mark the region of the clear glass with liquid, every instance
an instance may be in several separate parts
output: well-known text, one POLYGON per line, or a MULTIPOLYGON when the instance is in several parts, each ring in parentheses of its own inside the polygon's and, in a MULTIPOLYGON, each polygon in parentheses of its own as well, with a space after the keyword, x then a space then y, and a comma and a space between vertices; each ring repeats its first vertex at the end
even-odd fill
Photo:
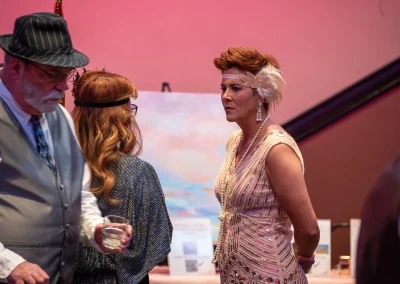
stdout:
POLYGON ((127 219, 123 217, 114 215, 110 215, 105 217, 104 218, 103 237, 103 241, 102 242, 105 247, 111 249, 119 249, 121 245, 121 238, 125 237, 126 235, 126 230, 129 223, 127 219))

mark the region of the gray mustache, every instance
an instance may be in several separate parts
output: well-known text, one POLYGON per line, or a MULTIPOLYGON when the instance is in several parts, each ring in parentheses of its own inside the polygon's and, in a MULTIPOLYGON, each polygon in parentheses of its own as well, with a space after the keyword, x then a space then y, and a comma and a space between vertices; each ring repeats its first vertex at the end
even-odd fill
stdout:
POLYGON ((64 95, 64 93, 60 92, 58 92, 51 95, 51 96, 46 99, 62 99, 64 95))

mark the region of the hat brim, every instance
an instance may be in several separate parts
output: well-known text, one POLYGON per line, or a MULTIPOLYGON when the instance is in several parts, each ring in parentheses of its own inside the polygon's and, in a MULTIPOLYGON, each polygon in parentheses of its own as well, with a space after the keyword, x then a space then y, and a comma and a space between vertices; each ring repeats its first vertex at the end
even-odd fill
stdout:
POLYGON ((89 58, 84 54, 80 52, 75 49, 70 53, 66 54, 64 53, 41 56, 37 55, 27 56, 13 52, 9 48, 12 41, 13 34, 9 34, 5 35, 0 35, 0 47, 7 53, 13 56, 31 61, 45 65, 58 67, 71 68, 75 68, 84 66, 89 63, 89 58))

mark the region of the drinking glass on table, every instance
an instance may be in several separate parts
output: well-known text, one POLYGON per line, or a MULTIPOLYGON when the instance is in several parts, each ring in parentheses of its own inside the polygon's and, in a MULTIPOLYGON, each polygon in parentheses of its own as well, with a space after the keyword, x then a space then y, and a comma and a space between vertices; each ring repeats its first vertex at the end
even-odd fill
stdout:
POLYGON ((120 248, 121 243, 121 239, 127 235, 126 230, 130 222, 125 218, 120 216, 114 215, 109 215, 104 217, 103 228, 103 245, 107 248, 112 249, 116 249, 120 248))

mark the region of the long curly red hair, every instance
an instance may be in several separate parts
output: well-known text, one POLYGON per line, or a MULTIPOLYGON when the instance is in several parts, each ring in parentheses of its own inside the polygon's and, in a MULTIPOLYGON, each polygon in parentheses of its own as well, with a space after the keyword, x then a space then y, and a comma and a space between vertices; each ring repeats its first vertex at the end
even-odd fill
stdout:
MULTIPOLYGON (((110 198, 110 194, 111 190, 115 183, 115 175, 111 169, 116 160, 123 154, 129 154, 136 155, 141 151, 142 143, 141 134, 135 119, 130 108, 129 103, 119 106, 100 108, 82 107, 76 106, 72 112, 77 135, 79 141, 84 155, 90 168, 92 176, 96 177, 100 182, 100 186, 90 188, 95 195, 104 194, 108 202, 112 204, 116 204, 120 201, 110 198)), ((75 100, 82 102, 98 103, 113 102, 132 97, 137 99, 137 92, 133 84, 126 78, 120 75, 104 71, 96 71, 84 72, 74 84, 73 93, 75 100)))

